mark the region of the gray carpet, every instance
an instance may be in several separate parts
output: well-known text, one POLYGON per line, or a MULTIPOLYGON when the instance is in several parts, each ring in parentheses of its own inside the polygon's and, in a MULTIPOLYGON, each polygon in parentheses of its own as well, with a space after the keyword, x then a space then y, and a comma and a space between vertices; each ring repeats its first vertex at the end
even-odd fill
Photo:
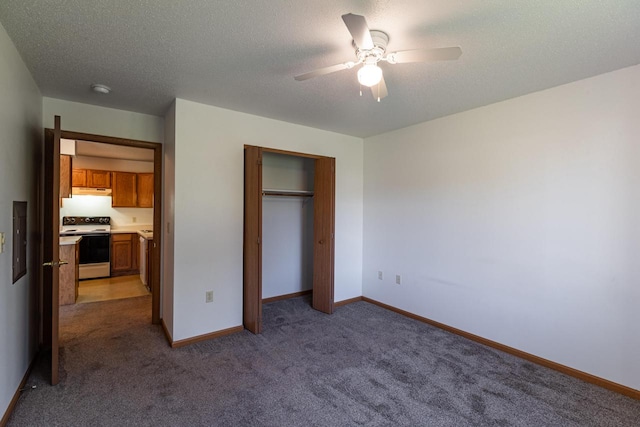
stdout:
POLYGON ((308 298, 298 298, 264 305, 264 334, 257 336, 245 332, 177 349, 168 348, 160 327, 150 325, 150 297, 86 304, 62 308, 61 383, 55 387, 47 385, 46 361, 39 361, 28 382, 38 387, 23 393, 8 426, 353 426, 470 426, 637 426, 640 419, 640 402, 483 346, 365 302, 339 307, 331 317, 310 309, 308 298))

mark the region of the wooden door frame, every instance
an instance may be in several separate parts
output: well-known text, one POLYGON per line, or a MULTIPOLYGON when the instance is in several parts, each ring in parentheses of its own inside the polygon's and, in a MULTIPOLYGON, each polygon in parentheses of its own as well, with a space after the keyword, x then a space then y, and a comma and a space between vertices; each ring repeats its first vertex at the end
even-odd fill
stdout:
MULTIPOLYGON (((330 259, 331 267, 328 276, 330 276, 330 288, 322 293, 322 297, 331 299, 318 306, 318 292, 314 292, 313 307, 328 314, 333 313, 334 277, 334 264, 335 242, 334 234, 335 218, 335 158, 333 157, 291 151, 272 148, 249 145, 245 145, 245 163, 247 148, 256 148, 260 150, 259 155, 260 165, 262 165, 262 153, 270 153, 298 157, 315 159, 314 168, 318 167, 318 160, 331 160, 333 165, 333 178, 331 186, 332 197, 330 210, 332 217, 331 225, 332 229, 328 239, 331 246, 331 254, 330 259)), ((247 304, 244 300, 247 296, 247 285, 245 280, 243 280, 243 322, 245 327, 255 333, 261 333, 262 317, 262 290, 261 281, 262 273, 261 269, 262 237, 261 231, 262 213, 259 212, 258 237, 259 247, 259 253, 257 265, 260 265, 257 301, 251 301, 251 306, 259 305, 259 310, 252 309, 250 311, 253 317, 249 323, 247 323, 246 312, 247 304), (257 323, 260 327, 254 328, 257 323)), ((245 246, 244 253, 244 267, 246 270, 247 256, 246 247, 247 243, 246 234, 245 235, 244 242, 245 246)), ((314 248, 314 268, 316 263, 316 251, 314 248)), ((246 219, 247 215, 245 210, 245 231, 247 228, 246 219)), ((260 183, 262 174, 262 166, 260 166, 260 183)), ((315 231, 316 219, 314 214, 314 231, 315 231)), ((316 281, 314 272, 314 291, 316 281)), ((245 181, 245 192, 248 184, 245 181)), ((245 205, 248 196, 245 194, 245 205)), ((251 292, 254 298, 256 292, 251 292)), ((245 180, 246 178, 246 168, 245 170, 245 180)))
POLYGON ((162 173, 163 147, 160 143, 107 136, 62 130, 61 137, 65 139, 79 140, 131 147, 150 149, 154 151, 154 199, 153 226, 154 232, 153 241, 151 282, 152 300, 152 324, 160 324, 160 306, 161 296, 160 269, 162 249, 162 179, 162 173))

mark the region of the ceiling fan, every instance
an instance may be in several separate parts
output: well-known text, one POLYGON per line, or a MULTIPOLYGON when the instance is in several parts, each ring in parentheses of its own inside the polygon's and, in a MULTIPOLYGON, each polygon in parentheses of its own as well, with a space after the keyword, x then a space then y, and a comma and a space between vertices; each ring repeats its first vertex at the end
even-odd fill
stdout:
POLYGON ((377 30, 370 30, 363 16, 350 13, 341 16, 353 39, 352 43, 355 48, 356 61, 351 61, 323 68, 296 76, 294 80, 301 81, 346 69, 350 69, 358 65, 363 64, 356 75, 360 84, 371 88, 373 96, 378 102, 389 94, 382 74, 382 70, 377 64, 382 61, 394 64, 448 60, 457 60, 463 52, 460 47, 435 48, 400 51, 386 54, 386 50, 389 38, 385 32, 377 30))

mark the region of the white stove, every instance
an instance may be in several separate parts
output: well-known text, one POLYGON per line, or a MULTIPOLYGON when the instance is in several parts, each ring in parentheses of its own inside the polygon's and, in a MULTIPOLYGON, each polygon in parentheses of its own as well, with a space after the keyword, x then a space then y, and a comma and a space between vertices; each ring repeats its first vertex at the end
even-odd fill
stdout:
POLYGON ((84 279, 104 277, 110 277, 110 217, 63 217, 60 235, 65 236, 82 236, 79 248, 79 278, 84 279))

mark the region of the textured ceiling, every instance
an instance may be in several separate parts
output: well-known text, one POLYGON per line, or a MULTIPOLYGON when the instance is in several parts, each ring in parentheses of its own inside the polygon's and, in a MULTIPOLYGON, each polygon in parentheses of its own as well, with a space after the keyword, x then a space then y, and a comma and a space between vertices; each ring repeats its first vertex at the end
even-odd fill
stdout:
POLYGON ((158 115, 162 115, 175 97, 360 137, 369 136, 640 63, 640 0, 485 0, 481 1, 419 0, 356 1, 258 0, 217 1, 205 0, 66 0, 1 0, 0 20, 27 64, 44 96, 158 115), (436 47, 459 46, 464 50, 460 60, 425 64, 381 64, 390 95, 377 104, 367 92, 360 98, 355 68, 297 83, 293 76, 316 69, 354 59, 350 36, 340 16, 350 12, 365 16, 371 29, 382 29, 390 35, 389 51, 436 47), (93 94, 89 89, 91 83, 102 83, 114 88, 109 96, 93 94))

